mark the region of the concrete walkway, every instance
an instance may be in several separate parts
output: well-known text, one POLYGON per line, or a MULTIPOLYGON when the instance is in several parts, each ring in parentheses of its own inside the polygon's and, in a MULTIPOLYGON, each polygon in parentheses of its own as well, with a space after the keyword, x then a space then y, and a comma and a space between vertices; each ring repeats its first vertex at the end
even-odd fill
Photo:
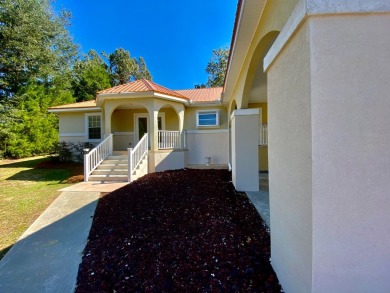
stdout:
POLYGON ((269 229, 270 227, 270 218, 269 195, 268 173, 259 173, 259 191, 255 192, 246 192, 247 195, 263 220, 268 227, 269 229))
POLYGON ((101 192, 110 192, 127 184, 122 183, 108 184, 86 183, 80 183, 63 189, 59 196, 26 231, 0 262, 0 292, 27 292, 31 293, 52 292, 73 292, 75 288, 78 269, 90 230, 96 205, 101 192))

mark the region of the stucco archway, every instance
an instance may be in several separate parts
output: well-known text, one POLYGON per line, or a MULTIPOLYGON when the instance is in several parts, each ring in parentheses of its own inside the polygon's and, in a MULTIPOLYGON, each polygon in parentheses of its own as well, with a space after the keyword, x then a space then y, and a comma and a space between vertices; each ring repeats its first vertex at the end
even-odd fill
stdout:
POLYGON ((241 101, 241 105, 238 105, 238 108, 248 108, 248 103, 252 103, 267 102, 267 75, 264 71, 263 66, 263 60, 279 33, 279 31, 271 31, 264 36, 260 41, 255 50, 252 56, 246 77, 241 101))

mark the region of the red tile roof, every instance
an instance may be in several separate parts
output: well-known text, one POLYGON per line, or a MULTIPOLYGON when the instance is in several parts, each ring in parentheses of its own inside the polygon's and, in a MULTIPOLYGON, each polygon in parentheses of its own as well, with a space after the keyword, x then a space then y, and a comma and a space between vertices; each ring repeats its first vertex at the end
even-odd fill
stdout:
MULTIPOLYGON (((114 94, 125 93, 148 92, 154 92, 168 95, 191 101, 192 103, 213 102, 220 100, 223 89, 223 87, 209 88, 178 90, 174 91, 161 86, 153 82, 143 79, 139 80, 100 91, 96 94, 114 94)), ((87 101, 58 106, 54 107, 50 107, 49 110, 62 109, 92 108, 96 106, 96 100, 90 100, 92 101, 87 101)))
POLYGON ((126 93, 149 92, 154 92, 158 93, 172 96, 184 99, 188 99, 188 98, 174 91, 157 84, 151 81, 145 79, 141 79, 136 81, 120 85, 107 89, 98 92, 97 94, 117 94, 126 93))
POLYGON ((221 99, 221 95, 223 90, 223 87, 216 87, 214 88, 206 88, 196 89, 180 90, 176 90, 176 93, 177 92, 191 100, 191 102, 213 102, 218 100, 221 99))

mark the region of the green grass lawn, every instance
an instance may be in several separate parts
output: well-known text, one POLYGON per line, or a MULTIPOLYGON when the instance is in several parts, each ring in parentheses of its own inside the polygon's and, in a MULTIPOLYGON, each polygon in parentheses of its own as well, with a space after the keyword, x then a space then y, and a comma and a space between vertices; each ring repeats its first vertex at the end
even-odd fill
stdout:
POLYGON ((17 160, 8 160, 0 161, 0 260, 22 234, 35 220, 53 201, 60 194, 57 190, 70 185, 68 182, 70 177, 78 175, 82 172, 82 166, 75 164, 69 164, 53 163, 50 158, 41 157, 17 160))

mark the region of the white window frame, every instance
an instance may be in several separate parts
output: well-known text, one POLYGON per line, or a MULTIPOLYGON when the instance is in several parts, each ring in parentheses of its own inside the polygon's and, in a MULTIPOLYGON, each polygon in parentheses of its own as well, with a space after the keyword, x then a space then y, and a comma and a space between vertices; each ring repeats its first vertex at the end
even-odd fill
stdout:
POLYGON ((220 122, 219 115, 220 110, 218 109, 210 109, 206 110, 197 110, 196 113, 196 124, 197 128, 203 128, 218 127, 220 126, 220 122), (206 113, 215 113, 216 117, 216 124, 212 125, 200 125, 199 122, 199 114, 203 114, 206 113))
POLYGON ((103 125, 102 114, 100 113, 86 113, 85 116, 85 141, 88 142, 99 142, 102 140, 103 136, 103 125), (100 116, 100 139, 90 139, 89 136, 89 117, 91 117, 92 116, 100 116))

